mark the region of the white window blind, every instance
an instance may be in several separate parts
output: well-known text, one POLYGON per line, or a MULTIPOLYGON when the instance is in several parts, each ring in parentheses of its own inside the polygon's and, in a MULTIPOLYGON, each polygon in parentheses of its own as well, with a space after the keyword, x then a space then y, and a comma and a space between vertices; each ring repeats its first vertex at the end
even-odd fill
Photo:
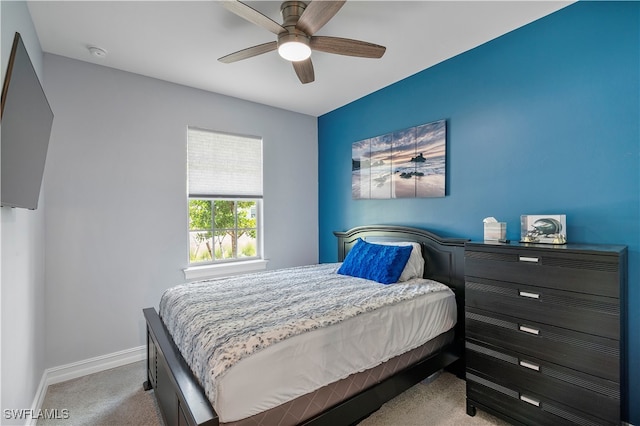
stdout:
POLYGON ((188 128, 188 191, 190 197, 223 197, 227 196, 251 198, 262 198, 263 190, 262 167, 262 142, 261 138, 234 135, 193 128, 188 128))

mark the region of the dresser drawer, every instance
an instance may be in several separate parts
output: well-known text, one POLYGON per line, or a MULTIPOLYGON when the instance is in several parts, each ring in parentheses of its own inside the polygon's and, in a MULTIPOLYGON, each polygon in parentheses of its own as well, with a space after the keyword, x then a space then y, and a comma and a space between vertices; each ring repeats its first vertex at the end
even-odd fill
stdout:
POLYGON ((485 374, 492 378, 495 383, 524 392, 538 394, 572 408, 615 424, 620 418, 620 405, 619 384, 528 356, 525 356, 499 348, 494 348, 468 341, 466 345, 466 359, 467 371, 476 374, 485 374))
POLYGON ((614 339, 618 338, 620 331, 620 312, 618 299, 588 294, 573 293, 541 287, 534 287, 521 284, 508 283, 477 278, 468 278, 465 287, 465 302, 466 306, 505 314, 511 316, 561 327, 614 339))
POLYGON ((602 378, 616 382, 620 381, 619 341, 549 325, 472 308, 466 308, 465 314, 466 338, 509 350, 574 369, 602 378))
POLYGON ((543 395, 530 392, 526 392, 496 383, 493 378, 468 372, 466 378, 468 403, 475 404, 481 408, 485 407, 503 413, 511 419, 522 424, 533 425, 546 425, 550 426, 569 425, 601 426, 610 424, 615 426, 620 422, 607 422, 602 419, 577 411, 558 402, 547 398, 543 395))
POLYGON ((490 251, 484 251, 475 247, 465 249, 465 276, 470 277, 476 277, 557 289, 616 298, 620 298, 620 275, 618 258, 613 256, 589 255, 585 254, 568 256, 564 253, 559 253, 552 250, 520 250, 512 248, 494 248, 490 251))

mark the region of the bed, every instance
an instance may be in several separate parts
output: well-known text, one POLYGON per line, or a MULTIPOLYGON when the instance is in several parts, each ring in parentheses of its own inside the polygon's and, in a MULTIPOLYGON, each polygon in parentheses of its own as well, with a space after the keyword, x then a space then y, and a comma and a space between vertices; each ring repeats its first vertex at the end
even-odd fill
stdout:
POLYGON ((143 385, 146 391, 153 389, 164 421, 168 425, 211 425, 236 426, 281 424, 346 425, 355 423, 413 385, 445 367, 462 376, 464 289, 464 239, 443 238, 423 229, 398 226, 362 226, 343 232, 335 232, 338 242, 338 263, 307 266, 187 284, 171 288, 163 295, 158 312, 152 307, 143 310, 147 325, 147 380, 143 385), (392 277, 373 277, 365 270, 366 281, 348 267, 357 266, 361 250, 370 248, 379 253, 391 264, 391 255, 404 257, 402 273, 395 271, 392 277), (282 282, 294 282, 290 305, 271 298, 270 293, 282 294, 282 282), (417 252, 423 261, 423 269, 411 269, 417 252), (205 301, 227 307, 228 312, 208 308, 205 301), (256 309, 251 315, 243 315, 245 305, 256 309), (283 311, 283 318, 275 318, 274 311, 283 311), (392 280, 389 285, 379 284, 385 280, 392 280), (240 293, 230 293, 237 285, 240 293), (243 336, 248 332, 251 337, 247 341, 243 336), (342 291, 327 290, 331 286, 342 291))

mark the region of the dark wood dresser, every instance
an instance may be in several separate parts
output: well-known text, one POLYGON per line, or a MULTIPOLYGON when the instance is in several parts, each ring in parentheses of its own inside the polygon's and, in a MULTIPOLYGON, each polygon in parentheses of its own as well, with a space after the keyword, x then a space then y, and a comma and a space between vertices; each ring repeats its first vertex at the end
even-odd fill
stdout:
POLYGON ((470 242, 465 246, 465 305, 467 413, 473 417, 479 408, 515 424, 534 425, 619 425, 626 418, 626 318, 627 250, 625 246, 596 245, 550 245, 515 243, 510 244, 470 242))

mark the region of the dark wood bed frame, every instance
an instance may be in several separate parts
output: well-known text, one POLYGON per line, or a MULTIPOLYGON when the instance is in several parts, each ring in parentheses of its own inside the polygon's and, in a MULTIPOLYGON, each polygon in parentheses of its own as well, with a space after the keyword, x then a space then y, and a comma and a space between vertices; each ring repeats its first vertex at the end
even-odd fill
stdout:
MULTIPOLYGON (((462 360, 464 336, 464 249, 465 239, 442 238, 426 230, 408 227, 380 225, 357 227, 345 232, 334 232, 338 240, 338 258, 341 262, 359 237, 369 241, 413 241, 422 244, 425 261, 425 278, 430 278, 446 284, 455 292, 458 309, 458 322, 456 326, 456 336, 453 342, 435 354, 426 358, 306 421, 305 425, 350 425, 374 412, 383 404, 432 374, 446 367, 462 378, 464 366, 462 360)), ((143 310, 147 325, 147 380, 143 385, 145 390, 153 389, 164 421, 168 425, 213 426, 219 424, 218 416, 172 340, 154 307, 143 310)))

